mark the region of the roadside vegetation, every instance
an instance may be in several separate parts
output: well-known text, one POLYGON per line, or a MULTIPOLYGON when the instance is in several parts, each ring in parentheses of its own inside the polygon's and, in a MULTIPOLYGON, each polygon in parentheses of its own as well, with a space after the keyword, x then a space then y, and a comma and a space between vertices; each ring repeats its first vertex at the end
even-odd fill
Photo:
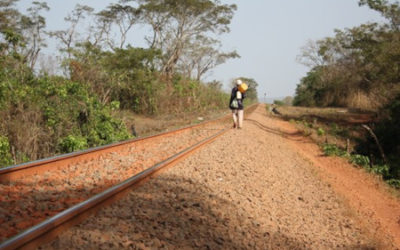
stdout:
MULTIPOLYGON (((26 10, 20 10, 16 7, 19 0, 4 0, 0 5, 0 166, 5 166, 110 143, 135 137, 135 125, 123 117, 172 115, 177 116, 195 112, 199 114, 227 109, 230 95, 222 90, 222 84, 216 81, 204 82, 203 77, 213 69, 227 60, 239 57, 236 51, 222 52, 218 36, 229 31, 229 25, 237 6, 222 4, 216 0, 175 1, 161 0, 123 0, 109 5, 106 9, 96 12, 90 6, 78 5, 64 20, 68 27, 64 30, 47 30, 44 13, 50 10, 46 2, 35 2, 26 10), (134 47, 128 37, 138 27, 148 28, 151 32, 145 37, 147 48, 134 47), (58 52, 52 51, 53 55, 42 54, 50 41, 57 42, 58 52)), ((249 102, 257 101, 256 81, 251 86, 249 102)))
MULTIPOLYGON (((358 135, 351 153, 359 160, 351 160, 367 165, 369 169, 382 175, 385 180, 399 188, 400 176, 400 106, 400 6, 398 2, 383 0, 360 0, 359 5, 368 7, 378 12, 385 18, 386 22, 382 23, 368 23, 355 27, 342 30, 335 30, 335 36, 308 43, 302 50, 299 61, 310 67, 310 71, 301 80, 297 87, 293 105, 307 107, 341 107, 350 110, 356 110, 361 116, 373 112, 371 119, 366 119, 363 123, 366 127, 357 126, 358 135), (371 128, 370 133, 364 128, 371 128)), ((327 154, 342 154, 338 147, 329 144, 324 147, 327 154)), ((333 116, 339 116, 346 119, 344 114, 337 113, 333 116)), ((318 128, 321 134, 327 131, 323 128, 318 128)), ((329 120, 335 118, 331 116, 329 120)))
MULTIPOLYGON (((311 107, 313 108, 283 105, 275 106, 279 113, 279 117, 284 119, 295 125, 301 131, 303 135, 308 137, 318 144, 325 155, 343 157, 356 166, 364 168, 367 171, 378 175, 389 184, 395 188, 400 189, 400 180, 393 170, 393 162, 389 161, 385 162, 380 154, 380 151, 374 152, 369 151, 364 153, 359 148, 364 145, 365 138, 371 135, 363 126, 365 124, 372 124, 376 118, 375 112, 363 112, 356 110, 345 108, 321 108, 311 107), (375 158, 375 154, 381 156, 375 158)), ((267 110, 272 114, 276 116, 271 110, 267 104, 267 110)), ((373 142, 375 147, 377 147, 376 142, 373 142)))

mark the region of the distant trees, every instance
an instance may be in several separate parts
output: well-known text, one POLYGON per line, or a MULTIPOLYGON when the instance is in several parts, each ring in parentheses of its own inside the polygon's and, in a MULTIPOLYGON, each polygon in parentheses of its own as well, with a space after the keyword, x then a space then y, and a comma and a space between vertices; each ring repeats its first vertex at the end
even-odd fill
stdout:
POLYGON ((335 31, 335 37, 330 37, 307 45, 303 50, 301 61, 312 67, 311 71, 301 81, 296 90, 296 96, 294 101, 295 105, 324 106, 346 106, 372 110, 376 110, 390 102, 395 97, 399 90, 400 74, 399 60, 400 54, 400 34, 399 29, 400 9, 398 4, 390 4, 386 1, 372 0, 368 1, 360 1, 360 5, 366 5, 382 13, 390 23, 381 25, 374 23, 364 24, 357 27, 335 31))

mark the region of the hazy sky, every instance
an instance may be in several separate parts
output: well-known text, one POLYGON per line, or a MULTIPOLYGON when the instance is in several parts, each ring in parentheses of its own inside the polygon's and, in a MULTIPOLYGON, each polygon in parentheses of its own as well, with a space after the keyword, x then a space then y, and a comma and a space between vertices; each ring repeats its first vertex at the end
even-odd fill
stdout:
MULTIPOLYGON (((226 90, 232 78, 240 76, 254 78, 259 84, 258 92, 260 97, 264 97, 265 92, 268 98, 293 95, 301 77, 305 75, 308 69, 296 61, 296 56, 300 54, 302 46, 306 44, 308 40, 317 40, 334 34, 334 29, 350 28, 366 22, 381 21, 379 14, 365 6, 359 8, 357 0, 282 0, 278 1, 264 0, 241 0, 233 1, 223 0, 224 3, 236 3, 238 8, 231 25, 231 32, 222 36, 223 47, 225 51, 235 50, 241 55, 240 59, 231 60, 215 69, 207 76, 207 80, 217 79, 223 82, 226 90)), ((77 3, 91 6, 98 10, 105 8, 109 3, 118 1, 80 0, 70 0, 66 1, 54 0, 47 0, 48 5, 52 9, 46 14, 48 29, 52 30, 61 29, 65 26, 63 18, 72 10, 77 3)), ((27 8, 32 1, 21 0, 19 4, 21 10, 27 8)), ((141 45, 136 37, 136 41, 128 41, 134 45, 141 45)), ((136 30, 136 34, 142 35, 136 30)))

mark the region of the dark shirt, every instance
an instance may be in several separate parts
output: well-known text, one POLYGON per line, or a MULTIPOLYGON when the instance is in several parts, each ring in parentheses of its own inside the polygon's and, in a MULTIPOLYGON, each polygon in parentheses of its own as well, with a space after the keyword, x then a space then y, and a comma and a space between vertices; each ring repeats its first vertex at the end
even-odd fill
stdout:
MULTIPOLYGON (((229 105, 229 108, 233 110, 234 108, 231 107, 232 100, 236 98, 236 94, 238 90, 238 87, 235 87, 233 88, 232 89, 229 105)), ((236 109, 241 110, 243 110, 244 109, 243 100, 246 96, 245 93, 242 93, 242 99, 238 100, 239 107, 236 109)))

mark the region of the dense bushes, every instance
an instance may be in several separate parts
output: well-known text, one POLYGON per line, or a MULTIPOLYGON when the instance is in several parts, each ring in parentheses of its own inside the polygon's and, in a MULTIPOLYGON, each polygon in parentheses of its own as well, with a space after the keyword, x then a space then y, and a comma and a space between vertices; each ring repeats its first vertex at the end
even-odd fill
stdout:
POLYGON ((59 77, 50 77, 46 76, 36 77, 26 67, 23 74, 19 74, 9 67, 2 67, 0 71, 0 114, 3 119, 0 123, 1 147, 0 152, 2 160, 1 165, 7 165, 11 163, 18 163, 29 159, 33 160, 59 153, 64 153, 89 147, 101 145, 129 138, 129 133, 122 122, 112 117, 112 108, 118 108, 118 103, 102 104, 98 101, 97 96, 90 92, 85 85, 59 77))
POLYGON ((155 55, 151 52, 132 48, 118 50, 114 53, 101 51, 87 46, 69 62, 71 79, 59 76, 35 75, 30 69, 11 57, 3 57, 0 72, 0 114, 2 118, 0 125, 0 148, 1 166, 47 157, 59 153, 67 153, 130 138, 126 125, 120 120, 113 117, 113 112, 118 110, 125 109, 138 113, 147 114, 198 112, 227 108, 229 96, 221 90, 221 85, 217 83, 204 84, 198 81, 185 78, 177 74, 171 81, 163 81, 156 72, 146 66, 147 62, 155 55))

